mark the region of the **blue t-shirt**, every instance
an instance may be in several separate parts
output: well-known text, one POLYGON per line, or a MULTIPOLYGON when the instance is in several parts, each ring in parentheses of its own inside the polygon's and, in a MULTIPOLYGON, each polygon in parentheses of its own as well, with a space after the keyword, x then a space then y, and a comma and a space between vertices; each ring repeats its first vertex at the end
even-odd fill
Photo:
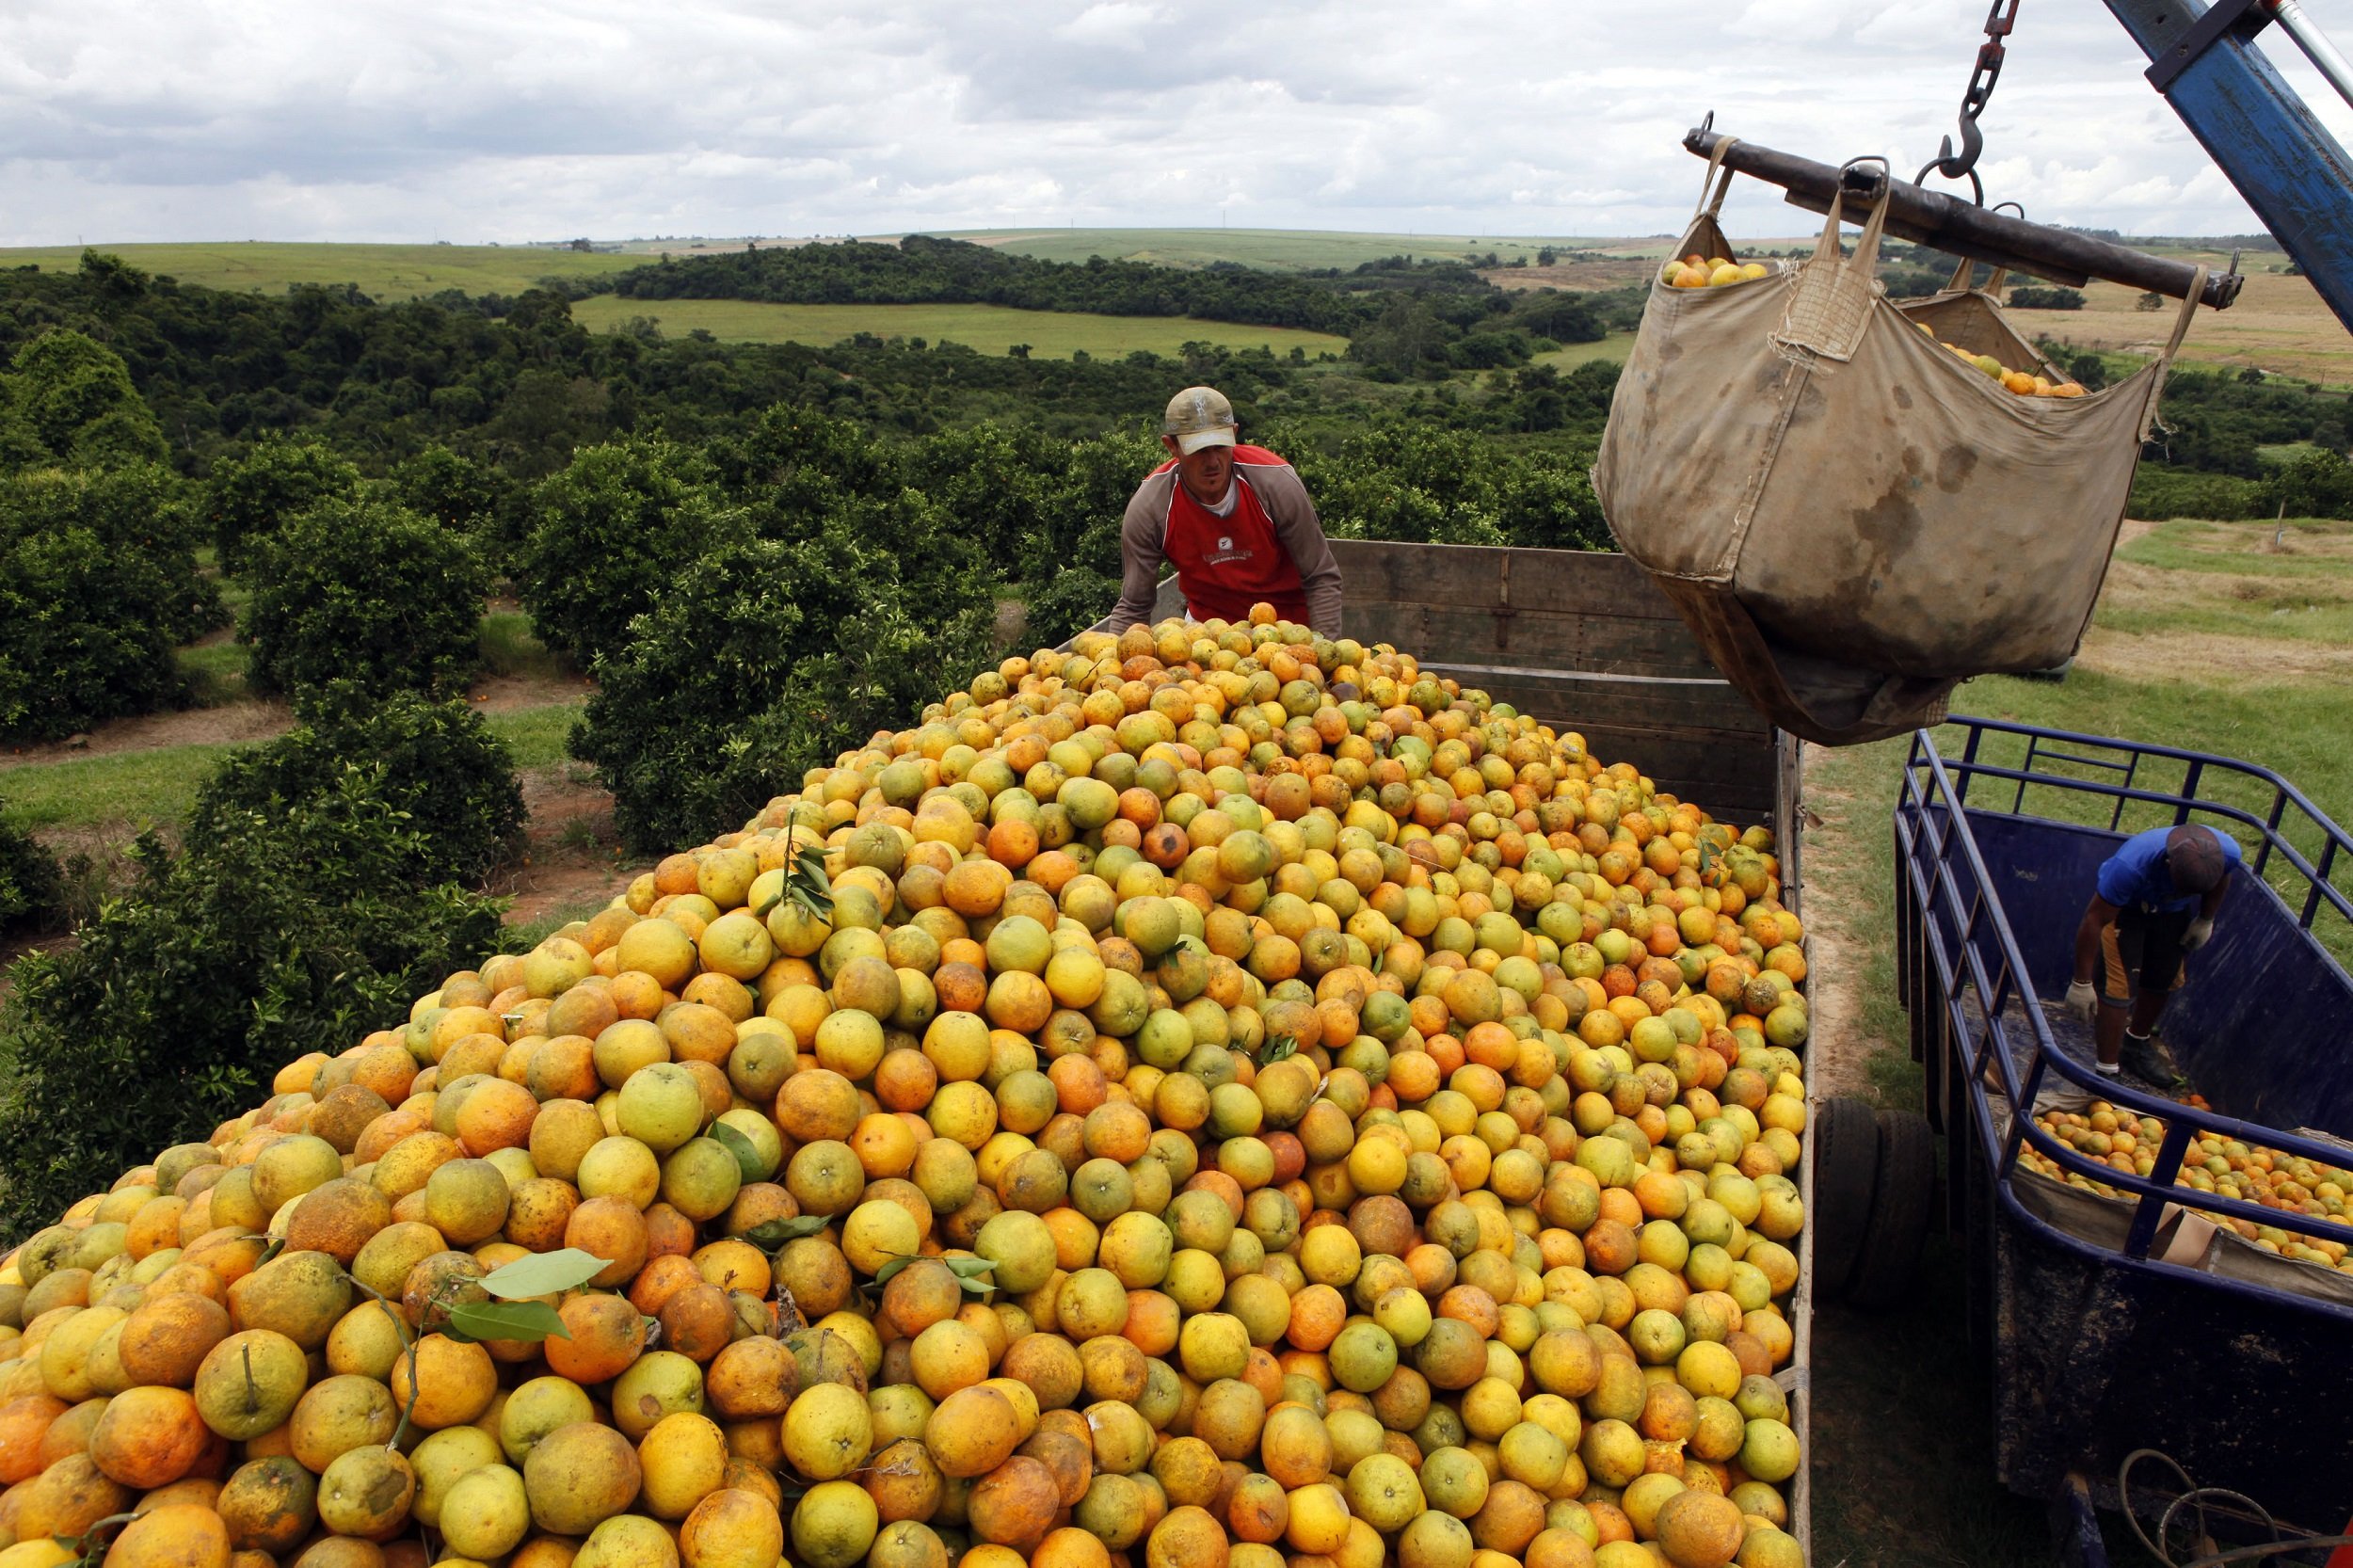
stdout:
MULTIPOLYGON (((2177 893, 2163 857, 2172 827, 2157 827, 2131 836, 2098 871, 2097 892, 2103 900, 2121 909, 2137 904, 2158 912, 2188 909, 2201 904, 2201 895, 2177 893)), ((2216 833, 2227 866, 2242 860, 2240 846, 2230 836, 2216 833)))

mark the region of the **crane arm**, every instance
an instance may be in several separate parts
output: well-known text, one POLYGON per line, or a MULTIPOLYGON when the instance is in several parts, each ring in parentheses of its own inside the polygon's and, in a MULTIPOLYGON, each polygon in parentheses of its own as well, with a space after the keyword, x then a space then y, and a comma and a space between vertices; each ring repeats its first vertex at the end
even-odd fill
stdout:
POLYGON ((2345 63, 2303 20, 2295 0, 2220 0, 2209 8, 2188 0, 2104 0, 2150 59, 2152 83, 2348 329, 2353 329, 2353 161, 2252 40, 2271 21, 2281 20, 2333 82, 2345 63))

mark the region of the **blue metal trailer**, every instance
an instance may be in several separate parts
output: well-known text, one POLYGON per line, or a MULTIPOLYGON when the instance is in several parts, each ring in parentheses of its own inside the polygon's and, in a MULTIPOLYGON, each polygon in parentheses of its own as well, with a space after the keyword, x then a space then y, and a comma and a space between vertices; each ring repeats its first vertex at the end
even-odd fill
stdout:
MULTIPOLYGON (((2353 1512, 2353 1382, 2343 1369, 2353 1336, 2353 1276, 2218 1239, 2202 1255, 2168 1262, 2166 1247, 2184 1213, 2352 1241, 2342 1224, 2197 1192, 2173 1180, 2197 1134, 2209 1131, 2340 1167, 2353 1162, 2348 1148, 2286 1129, 2353 1138, 2353 982, 2331 952, 2353 951, 2353 840, 2278 774, 2228 758, 1977 718, 1915 733, 1894 819, 1898 983, 1932 1122, 1947 1138, 1944 1221, 1966 1249, 1972 1340, 1992 1358, 1998 1477, 2015 1492, 2053 1499, 2075 1561, 2105 1562, 2090 1506, 2119 1507, 2119 1468, 2135 1449, 2159 1449, 2200 1484, 2243 1493, 2290 1534, 2336 1536, 2353 1512), (2191 958, 2159 1032, 2212 1109, 2195 1109, 2094 1074, 2081 1032, 2042 1006, 2070 983, 2073 941, 2099 864, 2130 830, 2202 822, 2236 837, 2245 851, 2208 946, 2191 958), (2155 1165, 2146 1178, 2114 1169, 2051 1136, 2030 1114, 2040 1094, 2064 1085, 2167 1123, 2155 1165), (2026 1147, 2121 1194, 2083 1224, 2020 1160, 2026 1147)), ((2147 1518, 2145 1483, 2182 1487, 2150 1466, 2133 1483, 2147 1518)))

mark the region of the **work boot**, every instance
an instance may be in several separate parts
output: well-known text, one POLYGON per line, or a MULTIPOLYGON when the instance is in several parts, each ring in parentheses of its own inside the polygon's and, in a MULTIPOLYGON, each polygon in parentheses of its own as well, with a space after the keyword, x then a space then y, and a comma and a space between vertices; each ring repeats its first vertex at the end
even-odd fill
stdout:
POLYGON ((2162 1088, 2169 1088, 2184 1080, 2151 1040, 2126 1033, 2121 1056, 2121 1064, 2125 1071, 2153 1085, 2162 1088))

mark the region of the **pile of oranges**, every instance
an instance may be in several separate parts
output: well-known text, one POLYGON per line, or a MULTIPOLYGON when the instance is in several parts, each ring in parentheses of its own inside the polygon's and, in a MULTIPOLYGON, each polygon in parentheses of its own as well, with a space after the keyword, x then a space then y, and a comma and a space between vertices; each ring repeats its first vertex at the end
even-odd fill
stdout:
MULTIPOLYGON (((2071 399, 2086 396, 2087 389, 2073 379, 2054 382, 2045 376, 2008 368, 1995 356, 1977 354, 1949 342, 1939 340, 1940 345, 1994 380, 2007 391, 2016 395, 2071 399)), ((1933 328, 1927 322, 1916 322, 1918 329, 1933 338, 1933 328)))
POLYGON ((1661 280, 1671 287, 1689 289, 1722 286, 1767 276, 1770 269, 1763 263, 1738 264, 1722 257, 1704 257, 1695 253, 1682 258, 1670 260, 1662 268, 1661 280))
MULTIPOLYGON (((2191 1142, 2174 1179, 2178 1186, 2352 1227, 2346 1217, 2348 1194, 2353 1194, 2353 1171, 2203 1131, 2191 1142)), ((2045 1110, 2035 1118, 2045 1130, 2078 1152, 2121 1171, 2150 1177, 2167 1130, 2167 1121, 2094 1100, 2079 1111, 2045 1110)), ((2265 1251, 2353 1273, 2346 1241, 2266 1225, 2232 1216, 2214 1218, 2265 1251)), ((2025 1145, 2021 1156, 2030 1170, 2109 1198, 2123 1195, 2109 1184, 2063 1168, 2051 1157, 2025 1145)))
POLYGON ((266 1103, 88 1196, 0 1267, 0 1567, 46 1568, 87 1542, 119 1568, 377 1568, 448 1560, 533 1568, 1800 1568, 1785 1489, 1802 1464, 1785 1392, 1802 1212, 1804 961, 1768 832, 1735 829, 1396 650, 1321 638, 1261 609, 1247 624, 1166 622, 1005 663, 710 843, 664 860, 592 920, 450 978, 398 1024, 282 1070, 266 1103))

